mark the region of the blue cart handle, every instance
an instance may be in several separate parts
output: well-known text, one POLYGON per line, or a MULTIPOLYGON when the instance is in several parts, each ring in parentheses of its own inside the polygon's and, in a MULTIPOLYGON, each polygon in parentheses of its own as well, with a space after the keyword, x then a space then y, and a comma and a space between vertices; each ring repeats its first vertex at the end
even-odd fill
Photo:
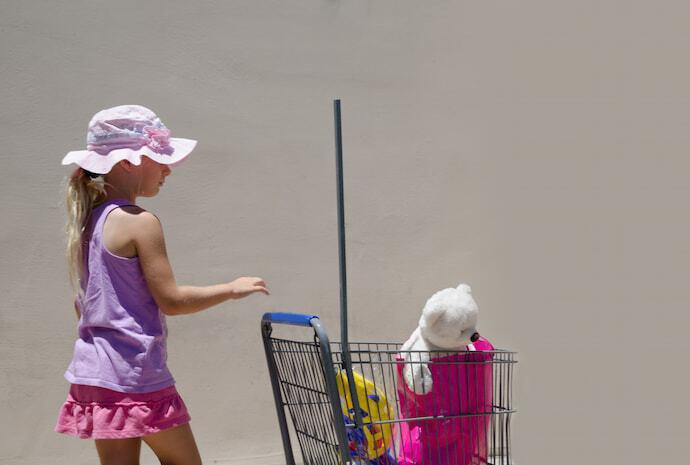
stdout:
POLYGON ((287 324, 297 326, 303 326, 307 327, 311 326, 311 320, 319 317, 315 315, 306 315, 302 314, 278 312, 274 313, 267 312, 263 314, 262 321, 266 322, 282 324, 287 324))

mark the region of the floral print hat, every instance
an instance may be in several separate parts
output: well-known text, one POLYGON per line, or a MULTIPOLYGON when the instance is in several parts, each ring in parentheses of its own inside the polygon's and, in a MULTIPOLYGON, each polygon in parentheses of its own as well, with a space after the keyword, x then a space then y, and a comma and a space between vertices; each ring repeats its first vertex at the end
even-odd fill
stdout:
POLYGON ((87 150, 70 151, 62 160, 62 165, 76 164, 83 169, 94 174, 104 174, 109 172, 116 163, 125 159, 136 165, 140 165, 142 154, 161 164, 177 165, 182 162, 191 152, 197 144, 196 140, 170 137, 170 132, 155 113, 149 109, 139 105, 122 105, 100 111, 94 115, 88 126, 87 137, 87 150))

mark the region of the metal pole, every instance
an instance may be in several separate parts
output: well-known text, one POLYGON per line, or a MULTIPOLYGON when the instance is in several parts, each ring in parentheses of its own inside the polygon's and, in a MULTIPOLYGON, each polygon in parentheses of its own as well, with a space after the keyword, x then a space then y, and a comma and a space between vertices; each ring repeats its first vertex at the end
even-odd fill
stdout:
POLYGON ((337 202, 338 214, 339 267, 340 287, 340 312, 341 334, 341 341, 345 347, 348 342, 347 307, 347 289, 346 266, 345 228, 344 219, 344 199, 343 178, 342 155, 342 136, 341 121, 340 100, 334 100, 334 107, 335 133, 336 159, 337 202))
POLYGON ((341 122, 340 99, 335 99, 334 104, 335 142, 336 150, 336 168, 337 190, 339 255, 340 295, 341 337, 343 361, 343 366, 346 371, 354 410, 355 424, 357 428, 361 428, 363 424, 359 402, 354 381, 348 337, 347 310, 346 252, 345 243, 344 200, 342 156, 342 135, 341 122))

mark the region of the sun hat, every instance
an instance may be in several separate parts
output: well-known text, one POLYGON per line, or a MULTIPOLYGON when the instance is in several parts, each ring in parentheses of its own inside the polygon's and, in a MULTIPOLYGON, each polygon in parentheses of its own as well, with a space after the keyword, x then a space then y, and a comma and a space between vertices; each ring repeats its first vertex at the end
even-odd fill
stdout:
POLYGON ((70 151, 62 160, 62 165, 76 164, 88 172, 99 174, 108 173, 117 162, 127 160, 136 165, 140 165, 142 154, 161 164, 177 165, 182 162, 191 152, 197 144, 196 140, 170 137, 170 131, 153 111, 140 105, 122 105, 102 110, 95 114, 88 125, 87 136, 87 150, 70 151))

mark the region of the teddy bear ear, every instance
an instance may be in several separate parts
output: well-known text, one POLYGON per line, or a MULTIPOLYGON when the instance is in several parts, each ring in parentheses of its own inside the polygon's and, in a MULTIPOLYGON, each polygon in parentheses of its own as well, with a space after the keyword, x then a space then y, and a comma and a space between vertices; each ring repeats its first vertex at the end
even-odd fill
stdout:
POLYGON ((458 284, 457 290, 464 293, 471 294, 471 287, 467 284, 463 283, 459 285, 458 284))

